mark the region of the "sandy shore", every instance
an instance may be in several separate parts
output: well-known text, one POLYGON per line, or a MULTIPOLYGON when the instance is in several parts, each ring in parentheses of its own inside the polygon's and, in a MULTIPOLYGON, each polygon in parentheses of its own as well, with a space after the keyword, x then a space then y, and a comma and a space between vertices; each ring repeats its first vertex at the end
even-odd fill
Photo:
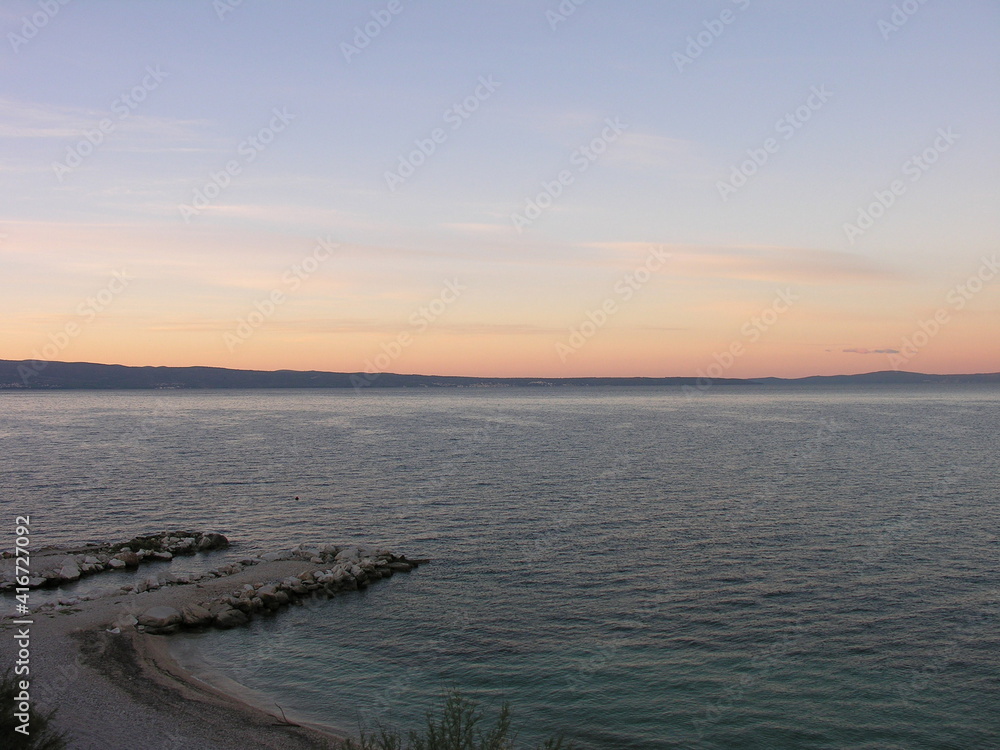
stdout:
MULTIPOLYGON (((33 705, 43 710, 56 709, 55 725, 69 734, 69 746, 75 750, 175 750, 186 749, 246 750, 250 748, 331 748, 339 746, 337 731, 314 725, 286 725, 276 707, 273 714, 251 704, 250 694, 218 675, 206 681, 181 666, 168 650, 169 636, 146 635, 128 626, 116 634, 107 631, 125 619, 158 604, 178 608, 229 592, 243 584, 284 578, 317 567, 305 561, 264 562, 230 576, 200 581, 195 584, 167 586, 143 593, 117 594, 34 615, 31 630, 31 696, 33 705)), ((12 618, 7 612, 0 622, 0 666, 13 665, 15 658, 12 618)), ((4 596, 3 602, 13 608, 13 599, 4 596)))

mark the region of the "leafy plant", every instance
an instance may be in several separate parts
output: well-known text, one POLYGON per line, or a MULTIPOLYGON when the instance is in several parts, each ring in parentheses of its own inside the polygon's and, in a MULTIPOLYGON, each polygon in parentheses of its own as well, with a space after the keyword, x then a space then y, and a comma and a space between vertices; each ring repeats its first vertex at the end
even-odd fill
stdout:
POLYGON ((31 707, 28 712, 29 735, 15 729, 24 724, 23 717, 15 716, 22 713, 18 708, 16 700, 20 692, 19 679, 7 668, 0 676, 0 737, 4 738, 3 747, 8 750, 65 750, 67 743, 65 734, 54 729, 51 724, 54 711, 42 714, 31 707))
MULTIPOLYGON (((422 732, 411 730, 405 737, 399 730, 380 728, 374 734, 362 731, 359 741, 347 740, 343 746, 343 750, 514 750, 516 735, 512 731, 510 706, 507 702, 503 704, 496 722, 488 728, 482 727, 483 714, 476 702, 465 698, 457 691, 452 691, 446 697, 439 715, 428 713, 425 727, 422 732)), ((561 737, 547 739, 537 750, 572 750, 572 746, 564 743, 561 737)))

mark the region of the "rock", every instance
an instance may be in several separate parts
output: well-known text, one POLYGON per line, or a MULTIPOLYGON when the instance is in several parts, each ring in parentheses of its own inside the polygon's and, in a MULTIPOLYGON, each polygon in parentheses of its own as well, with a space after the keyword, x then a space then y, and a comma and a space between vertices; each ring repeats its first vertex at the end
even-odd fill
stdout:
POLYGON ((410 572, 414 567, 408 563, 404 562, 390 562, 388 567, 395 572, 410 572))
POLYGON ((149 608, 137 617, 137 623, 145 628, 145 632, 153 634, 168 634, 176 631, 182 621, 182 613, 172 607, 160 605, 149 608))
POLYGON ((60 580, 67 581, 76 580, 80 578, 81 572, 74 561, 73 563, 68 563, 59 570, 57 576, 60 580))
POLYGON ((354 561, 361 558, 360 550, 356 547, 349 547, 339 551, 334 558, 339 561, 354 561))
MULTIPOLYGON (((256 592, 256 597, 260 599, 265 607, 272 608, 277 608, 281 603, 277 595, 284 592, 278 592, 277 587, 273 584, 268 584, 259 588, 256 592)), ((287 595, 285 595, 286 599, 287 602, 287 595)))
POLYGON ((155 551, 149 554, 153 559, 164 560, 173 560, 173 554, 168 551, 155 551))
POLYGON ((117 569, 121 569, 126 567, 125 561, 121 559, 116 557, 109 560, 108 565, 110 568, 117 569))
POLYGON ((216 614, 214 619, 215 625, 221 628, 231 628, 248 622, 248 616, 243 612, 237 609, 228 607, 216 614))
POLYGON ((215 616, 208 610, 202 606, 197 604, 188 604, 181 610, 182 621, 185 626, 194 627, 205 626, 211 623, 215 616))
POLYGON ((84 556, 83 561, 84 564, 92 565, 96 565, 100 563, 99 559, 93 556, 84 556))
POLYGON ((131 568, 137 567, 140 563, 140 559, 137 553, 130 551, 125 551, 123 550, 114 557, 124 562, 125 566, 131 568))
POLYGON ((29 578, 28 585, 29 588, 36 588, 41 586, 46 583, 46 579, 41 577, 33 577, 29 578))
POLYGON ((229 546, 229 541, 224 535, 216 533, 208 533, 201 536, 197 544, 198 551, 205 551, 225 548, 229 546))
POLYGON ((195 552, 196 543, 194 538, 183 538, 168 546, 168 549, 172 551, 176 554, 185 554, 195 552))

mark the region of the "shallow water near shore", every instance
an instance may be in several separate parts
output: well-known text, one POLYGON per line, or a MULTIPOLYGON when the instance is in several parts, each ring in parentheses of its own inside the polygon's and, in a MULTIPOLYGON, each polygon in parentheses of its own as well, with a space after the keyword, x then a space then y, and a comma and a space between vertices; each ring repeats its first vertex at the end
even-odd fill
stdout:
POLYGON ((31 513, 34 546, 125 538, 174 526, 222 531, 236 542, 233 554, 309 541, 373 543, 434 562, 360 592, 296 607, 233 631, 182 636, 215 668, 300 715, 352 731, 361 723, 412 726, 453 686, 493 711, 507 697, 525 743, 561 730, 582 748, 923 748, 1000 746, 1000 599, 1000 488, 1000 390, 987 388, 786 388, 714 388, 693 398, 669 388, 392 391, 65 392, 0 394, 0 450, 6 458, 2 490, 7 514, 31 513))

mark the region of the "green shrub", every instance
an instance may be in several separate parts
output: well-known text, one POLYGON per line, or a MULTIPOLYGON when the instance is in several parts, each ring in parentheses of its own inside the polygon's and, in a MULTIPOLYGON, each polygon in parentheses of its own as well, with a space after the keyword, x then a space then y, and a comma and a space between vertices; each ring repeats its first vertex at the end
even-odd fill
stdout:
POLYGON ((63 750, 67 747, 65 735, 52 727, 51 722, 54 711, 46 714, 39 713, 33 708, 29 710, 29 734, 25 735, 15 729, 24 723, 14 715, 21 712, 16 710, 15 699, 19 692, 18 683, 20 679, 7 668, 0 677, 0 732, 5 750, 63 750))
MULTIPOLYGON (((405 743, 401 731, 381 728, 373 734, 362 731, 359 741, 347 740, 343 746, 343 750, 514 750, 515 735, 511 729, 511 714, 508 702, 503 704, 495 724, 487 729, 480 727, 483 717, 476 702, 464 698, 455 690, 447 695, 439 717, 429 712, 423 732, 411 731, 407 734, 405 743)), ((564 743, 561 737, 546 740, 537 750, 572 750, 572 746, 564 743)))

